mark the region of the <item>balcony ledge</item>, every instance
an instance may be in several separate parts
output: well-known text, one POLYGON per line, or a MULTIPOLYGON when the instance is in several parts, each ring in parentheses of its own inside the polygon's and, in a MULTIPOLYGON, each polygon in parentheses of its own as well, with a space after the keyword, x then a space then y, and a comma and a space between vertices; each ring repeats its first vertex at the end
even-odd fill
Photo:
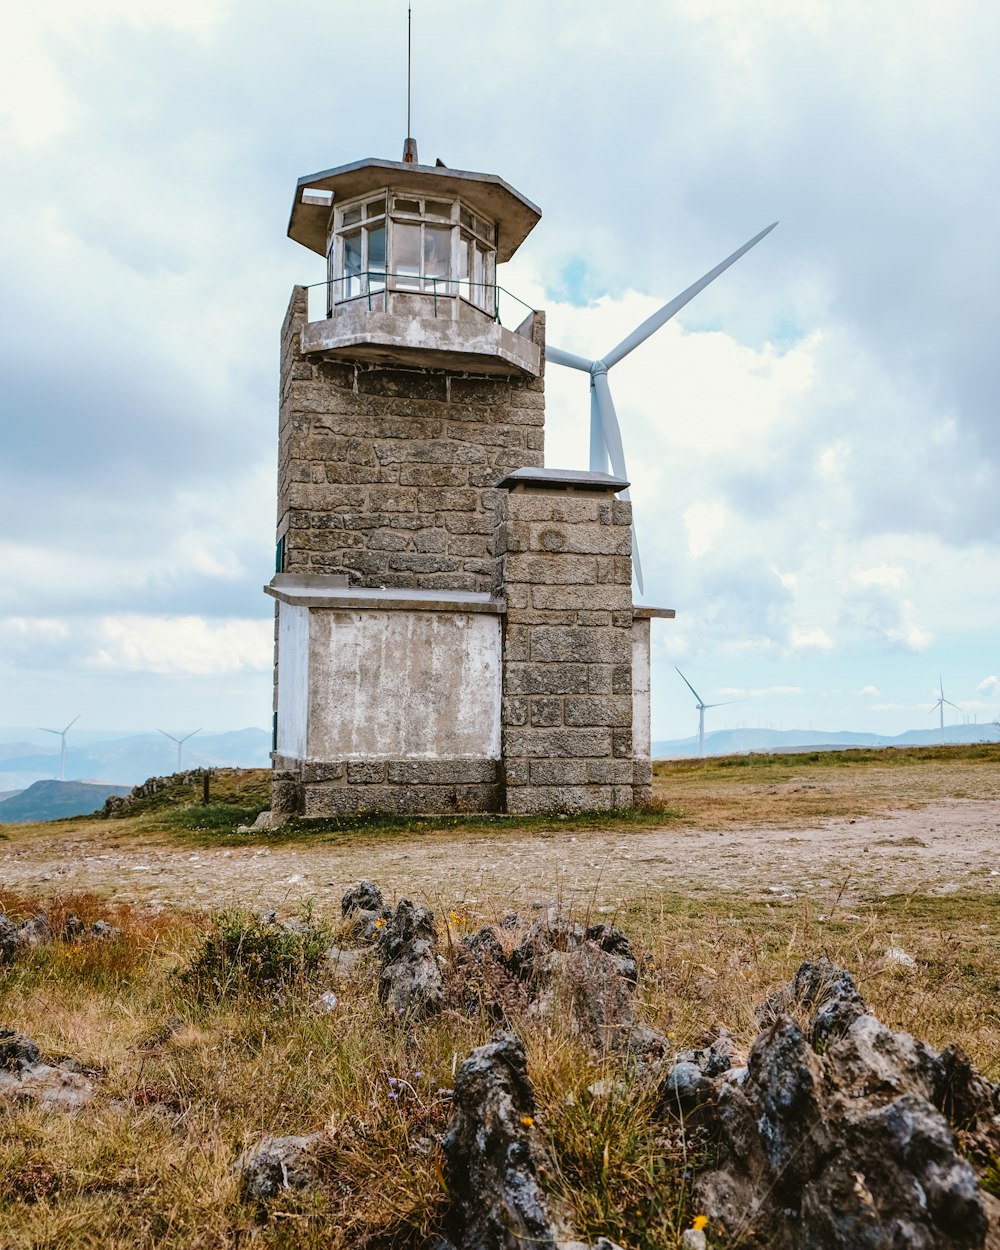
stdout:
POLYGON ((531 340, 492 321, 471 321, 393 314, 351 306, 336 309, 332 318, 306 323, 302 330, 301 347, 304 354, 385 364, 396 364, 508 376, 539 377, 542 367, 540 349, 531 340))

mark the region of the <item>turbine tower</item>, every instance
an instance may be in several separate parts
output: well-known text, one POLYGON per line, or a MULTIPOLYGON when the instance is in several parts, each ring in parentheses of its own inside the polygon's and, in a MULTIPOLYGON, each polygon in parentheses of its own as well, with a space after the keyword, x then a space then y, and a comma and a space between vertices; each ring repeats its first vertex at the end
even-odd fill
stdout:
POLYGON ((40 727, 41 731, 48 732, 58 735, 61 739, 60 760, 60 781, 64 781, 65 764, 66 754, 66 736, 69 730, 79 719, 82 714, 78 714, 64 729, 60 730, 48 728, 40 727))
POLYGON ((956 710, 962 710, 956 705, 944 697, 943 688, 943 680, 939 674, 939 689, 940 693, 939 698, 933 706, 930 715, 935 710, 939 710, 940 714, 940 730, 943 735, 944 729, 944 705, 952 706, 956 710))
POLYGON ((675 669, 696 698, 696 706, 699 712, 699 755, 704 756, 704 714, 706 709, 721 706, 726 706, 743 700, 726 701, 714 704, 706 704, 698 693, 676 665, 675 669))
POLYGON ((200 726, 199 728, 179 738, 161 729, 157 731, 167 737, 177 745, 177 771, 181 772, 182 750, 183 743, 202 730, 200 726))
MULTIPOLYGON (((609 460, 613 474, 628 481, 620 428, 608 382, 608 371, 670 320, 691 300, 776 227, 776 221, 756 235, 725 260, 643 322, 616 346, 599 359, 589 360, 552 346, 546 348, 546 360, 590 374, 590 471, 607 473, 609 460)), ((643 581, 634 524, 632 530, 632 554, 635 577, 639 592, 643 593, 643 581)), ((621 498, 629 499, 628 491, 621 491, 621 498)))

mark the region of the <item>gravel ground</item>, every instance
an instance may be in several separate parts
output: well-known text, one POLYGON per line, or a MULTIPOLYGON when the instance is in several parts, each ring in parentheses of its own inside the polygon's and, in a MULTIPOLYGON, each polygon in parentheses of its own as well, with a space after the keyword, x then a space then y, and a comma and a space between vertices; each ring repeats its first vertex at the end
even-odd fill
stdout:
POLYGON ((90 822, 32 835, 19 843, 15 827, 0 848, 0 880, 6 886, 34 891, 95 890, 121 901, 213 908, 229 902, 292 909, 308 899, 329 907, 361 876, 377 880, 388 896, 408 895, 442 908, 460 904, 505 910, 558 899, 568 904, 613 909, 641 889, 725 893, 782 900, 810 896, 822 907, 841 895, 841 906, 882 893, 910 892, 993 891, 1000 889, 1000 800, 944 799, 918 809, 802 823, 801 827, 664 828, 537 833, 478 830, 467 836, 423 834, 406 839, 398 835, 380 841, 208 849, 172 846, 160 839, 144 847, 133 838, 122 839, 113 822, 90 822))

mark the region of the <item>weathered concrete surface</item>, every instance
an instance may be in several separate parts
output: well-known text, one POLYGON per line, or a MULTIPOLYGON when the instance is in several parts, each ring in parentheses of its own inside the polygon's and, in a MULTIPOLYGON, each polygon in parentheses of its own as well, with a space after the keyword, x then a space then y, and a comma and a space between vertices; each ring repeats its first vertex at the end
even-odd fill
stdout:
POLYGON ((452 319, 452 305, 458 305, 457 298, 444 296, 439 302, 447 307, 442 316, 403 316, 379 310, 369 311, 366 301, 360 300, 336 307, 332 317, 304 324, 301 334, 301 352, 310 359, 317 355, 396 366, 432 367, 457 371, 474 371, 489 375, 538 377, 541 371, 541 354, 538 346, 529 339, 489 319, 452 319))
POLYGON ((293 758, 323 761, 498 758, 500 751, 500 628, 497 616, 470 613, 353 611, 297 608, 282 602, 279 609, 281 654, 288 657, 288 682, 283 671, 278 694, 278 751, 293 758), (306 664, 301 655, 305 632, 308 648, 306 664))

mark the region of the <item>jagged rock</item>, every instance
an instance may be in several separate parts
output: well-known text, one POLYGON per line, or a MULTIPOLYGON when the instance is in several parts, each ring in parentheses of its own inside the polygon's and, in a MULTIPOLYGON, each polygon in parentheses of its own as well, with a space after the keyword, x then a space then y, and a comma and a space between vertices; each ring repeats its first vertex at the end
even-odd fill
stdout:
POLYGON ((316 1149, 322 1138, 322 1133, 307 1136, 267 1137, 243 1153, 232 1168, 239 1173, 245 1194, 249 1197, 261 1200, 272 1197, 283 1189, 305 1188, 316 1181, 318 1176, 316 1149))
POLYGON ((372 911, 381 914, 385 909, 384 899, 378 886, 369 880, 365 879, 344 894, 341 902, 342 914, 346 919, 354 911, 372 911))
POLYGON ((18 929, 22 945, 31 946, 52 940, 53 935, 51 927, 44 913, 39 912, 36 916, 23 922, 18 929))
POLYGON ((379 997, 398 1017, 421 1018, 440 1010, 443 1000, 442 979, 435 952, 436 940, 433 913, 403 898, 378 935, 378 948, 382 963, 379 981, 379 997))
POLYGON ((486 927, 473 934, 464 937, 459 946, 459 957, 466 956, 474 962, 480 964, 489 961, 501 967, 506 967, 507 962, 503 947, 492 928, 486 927))
POLYGON ((9 962, 14 959, 17 953, 25 943, 24 942, 18 926, 5 914, 0 911, 0 961, 9 962))
POLYGON ((695 1203, 732 1238, 778 1250, 976 1250, 984 1246, 990 1219, 971 1164, 958 1153, 952 1128, 960 1128, 986 1155, 1000 1143, 1000 1089, 981 1078, 961 1052, 950 1049, 941 1055, 908 1034, 891 1032, 869 1013, 849 974, 824 961, 802 964, 790 986, 764 1004, 772 1023, 755 1039, 745 1072, 734 1068, 715 1078, 714 1125, 729 1153, 725 1166, 702 1177, 695 1190, 695 1203), (781 1010, 797 1006, 815 1009, 805 1028, 781 1010))
POLYGON ((558 916, 549 916, 535 923, 507 961, 513 973, 528 985, 532 998, 530 1010, 537 1015, 551 1015, 560 1010, 569 1010, 575 1029, 597 1046, 626 1046, 635 1022, 633 998, 638 968, 629 940, 621 930, 601 923, 587 928, 558 916))
POLYGON ((452 1119, 443 1141, 445 1183, 451 1200, 449 1233, 458 1250, 523 1250, 527 1246, 556 1249, 562 1231, 551 1215, 537 1175, 545 1161, 533 1127, 535 1105, 522 1042, 510 1034, 501 1034, 477 1049, 460 1065, 455 1082, 452 1119))
POLYGON ((21 1071, 40 1062, 40 1051, 36 1044, 30 1039, 11 1030, 0 1030, 0 1068, 6 1070, 21 1071))
POLYGON ((811 1021, 811 1041, 818 1048, 834 1037, 843 1035, 852 1022, 867 1011, 850 973, 833 965, 825 956, 818 960, 804 962, 796 972, 791 983, 770 996, 757 1014, 759 1022, 766 1027, 777 1015, 790 1013, 796 1006, 806 1011, 817 1007, 811 1021))
POLYGON ((359 884, 346 892, 341 901, 342 914, 345 921, 349 921, 354 936, 365 942, 371 942, 381 927, 380 922, 384 922, 392 913, 386 908, 379 886, 368 880, 362 880, 359 884))
POLYGON ((323 957, 323 970, 329 976, 340 978, 351 978, 357 975, 361 967, 370 957, 370 950, 365 948, 349 948, 333 945, 325 951, 323 957))
POLYGON ((97 920, 91 926, 89 931, 92 936, 102 940, 114 940, 121 936, 121 931, 104 920, 97 920))
POLYGON ((63 931, 62 935, 66 941, 72 941, 80 937, 85 933, 86 927, 81 918, 74 912, 69 912, 66 917, 63 926, 63 931))
POLYGON ((0 1099, 10 1099, 17 1102, 36 1102, 47 1108, 67 1111, 74 1110, 88 1102, 94 1097, 94 1088, 78 1061, 69 1059, 53 1064, 43 1062, 37 1045, 30 1039, 10 1030, 1 1030, 0 1035, 0 1099))

